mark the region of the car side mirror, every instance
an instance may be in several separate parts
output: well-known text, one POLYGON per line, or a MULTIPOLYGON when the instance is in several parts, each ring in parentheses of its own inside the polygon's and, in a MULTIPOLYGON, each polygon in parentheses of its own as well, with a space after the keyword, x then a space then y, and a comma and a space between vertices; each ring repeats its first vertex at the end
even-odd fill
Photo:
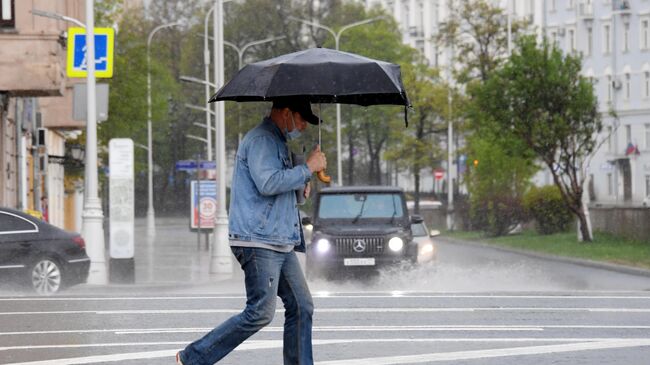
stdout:
POLYGON ((422 217, 418 215, 412 215, 410 220, 412 224, 418 224, 423 222, 424 221, 422 217))
POLYGON ((312 224, 311 218, 307 216, 303 217, 301 221, 302 225, 308 225, 312 224))
POLYGON ((430 237, 434 237, 439 235, 442 233, 438 230, 431 230, 430 233, 430 237))

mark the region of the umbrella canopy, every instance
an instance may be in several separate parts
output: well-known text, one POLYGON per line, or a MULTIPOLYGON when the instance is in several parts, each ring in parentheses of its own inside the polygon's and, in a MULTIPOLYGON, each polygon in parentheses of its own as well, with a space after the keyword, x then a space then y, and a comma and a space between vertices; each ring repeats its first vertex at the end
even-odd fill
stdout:
POLYGON ((251 101, 268 101, 280 98, 296 96, 306 97, 311 103, 330 103, 355 104, 364 106, 375 105, 400 105, 409 106, 409 102, 401 80, 401 74, 399 65, 372 59, 350 53, 323 48, 313 48, 250 64, 243 68, 211 98, 210 102, 229 100, 242 102, 251 101))

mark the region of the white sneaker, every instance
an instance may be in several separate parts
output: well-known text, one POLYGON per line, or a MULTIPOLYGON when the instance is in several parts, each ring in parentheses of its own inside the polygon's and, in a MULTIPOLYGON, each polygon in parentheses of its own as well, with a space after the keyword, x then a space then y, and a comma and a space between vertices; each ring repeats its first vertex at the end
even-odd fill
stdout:
POLYGON ((180 352, 177 352, 176 357, 176 363, 180 365, 184 365, 183 364, 180 357, 180 352))

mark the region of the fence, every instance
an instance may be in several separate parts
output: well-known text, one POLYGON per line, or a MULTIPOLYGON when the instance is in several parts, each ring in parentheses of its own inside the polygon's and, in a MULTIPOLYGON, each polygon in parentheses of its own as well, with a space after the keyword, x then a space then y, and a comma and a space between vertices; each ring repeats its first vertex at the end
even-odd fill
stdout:
POLYGON ((598 231, 607 232, 616 235, 632 239, 643 241, 650 241, 650 209, 643 207, 590 207, 590 213, 593 230, 598 231))

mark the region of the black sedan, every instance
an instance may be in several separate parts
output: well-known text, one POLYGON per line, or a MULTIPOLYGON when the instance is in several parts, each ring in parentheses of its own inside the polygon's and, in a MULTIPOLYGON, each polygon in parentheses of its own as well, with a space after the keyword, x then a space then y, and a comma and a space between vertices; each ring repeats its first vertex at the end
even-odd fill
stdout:
POLYGON ((86 253, 84 240, 79 234, 68 232, 58 228, 30 215, 8 208, 0 208, 0 282, 16 282, 28 285, 41 295, 51 295, 66 287, 85 282, 88 276, 90 260, 86 253))

